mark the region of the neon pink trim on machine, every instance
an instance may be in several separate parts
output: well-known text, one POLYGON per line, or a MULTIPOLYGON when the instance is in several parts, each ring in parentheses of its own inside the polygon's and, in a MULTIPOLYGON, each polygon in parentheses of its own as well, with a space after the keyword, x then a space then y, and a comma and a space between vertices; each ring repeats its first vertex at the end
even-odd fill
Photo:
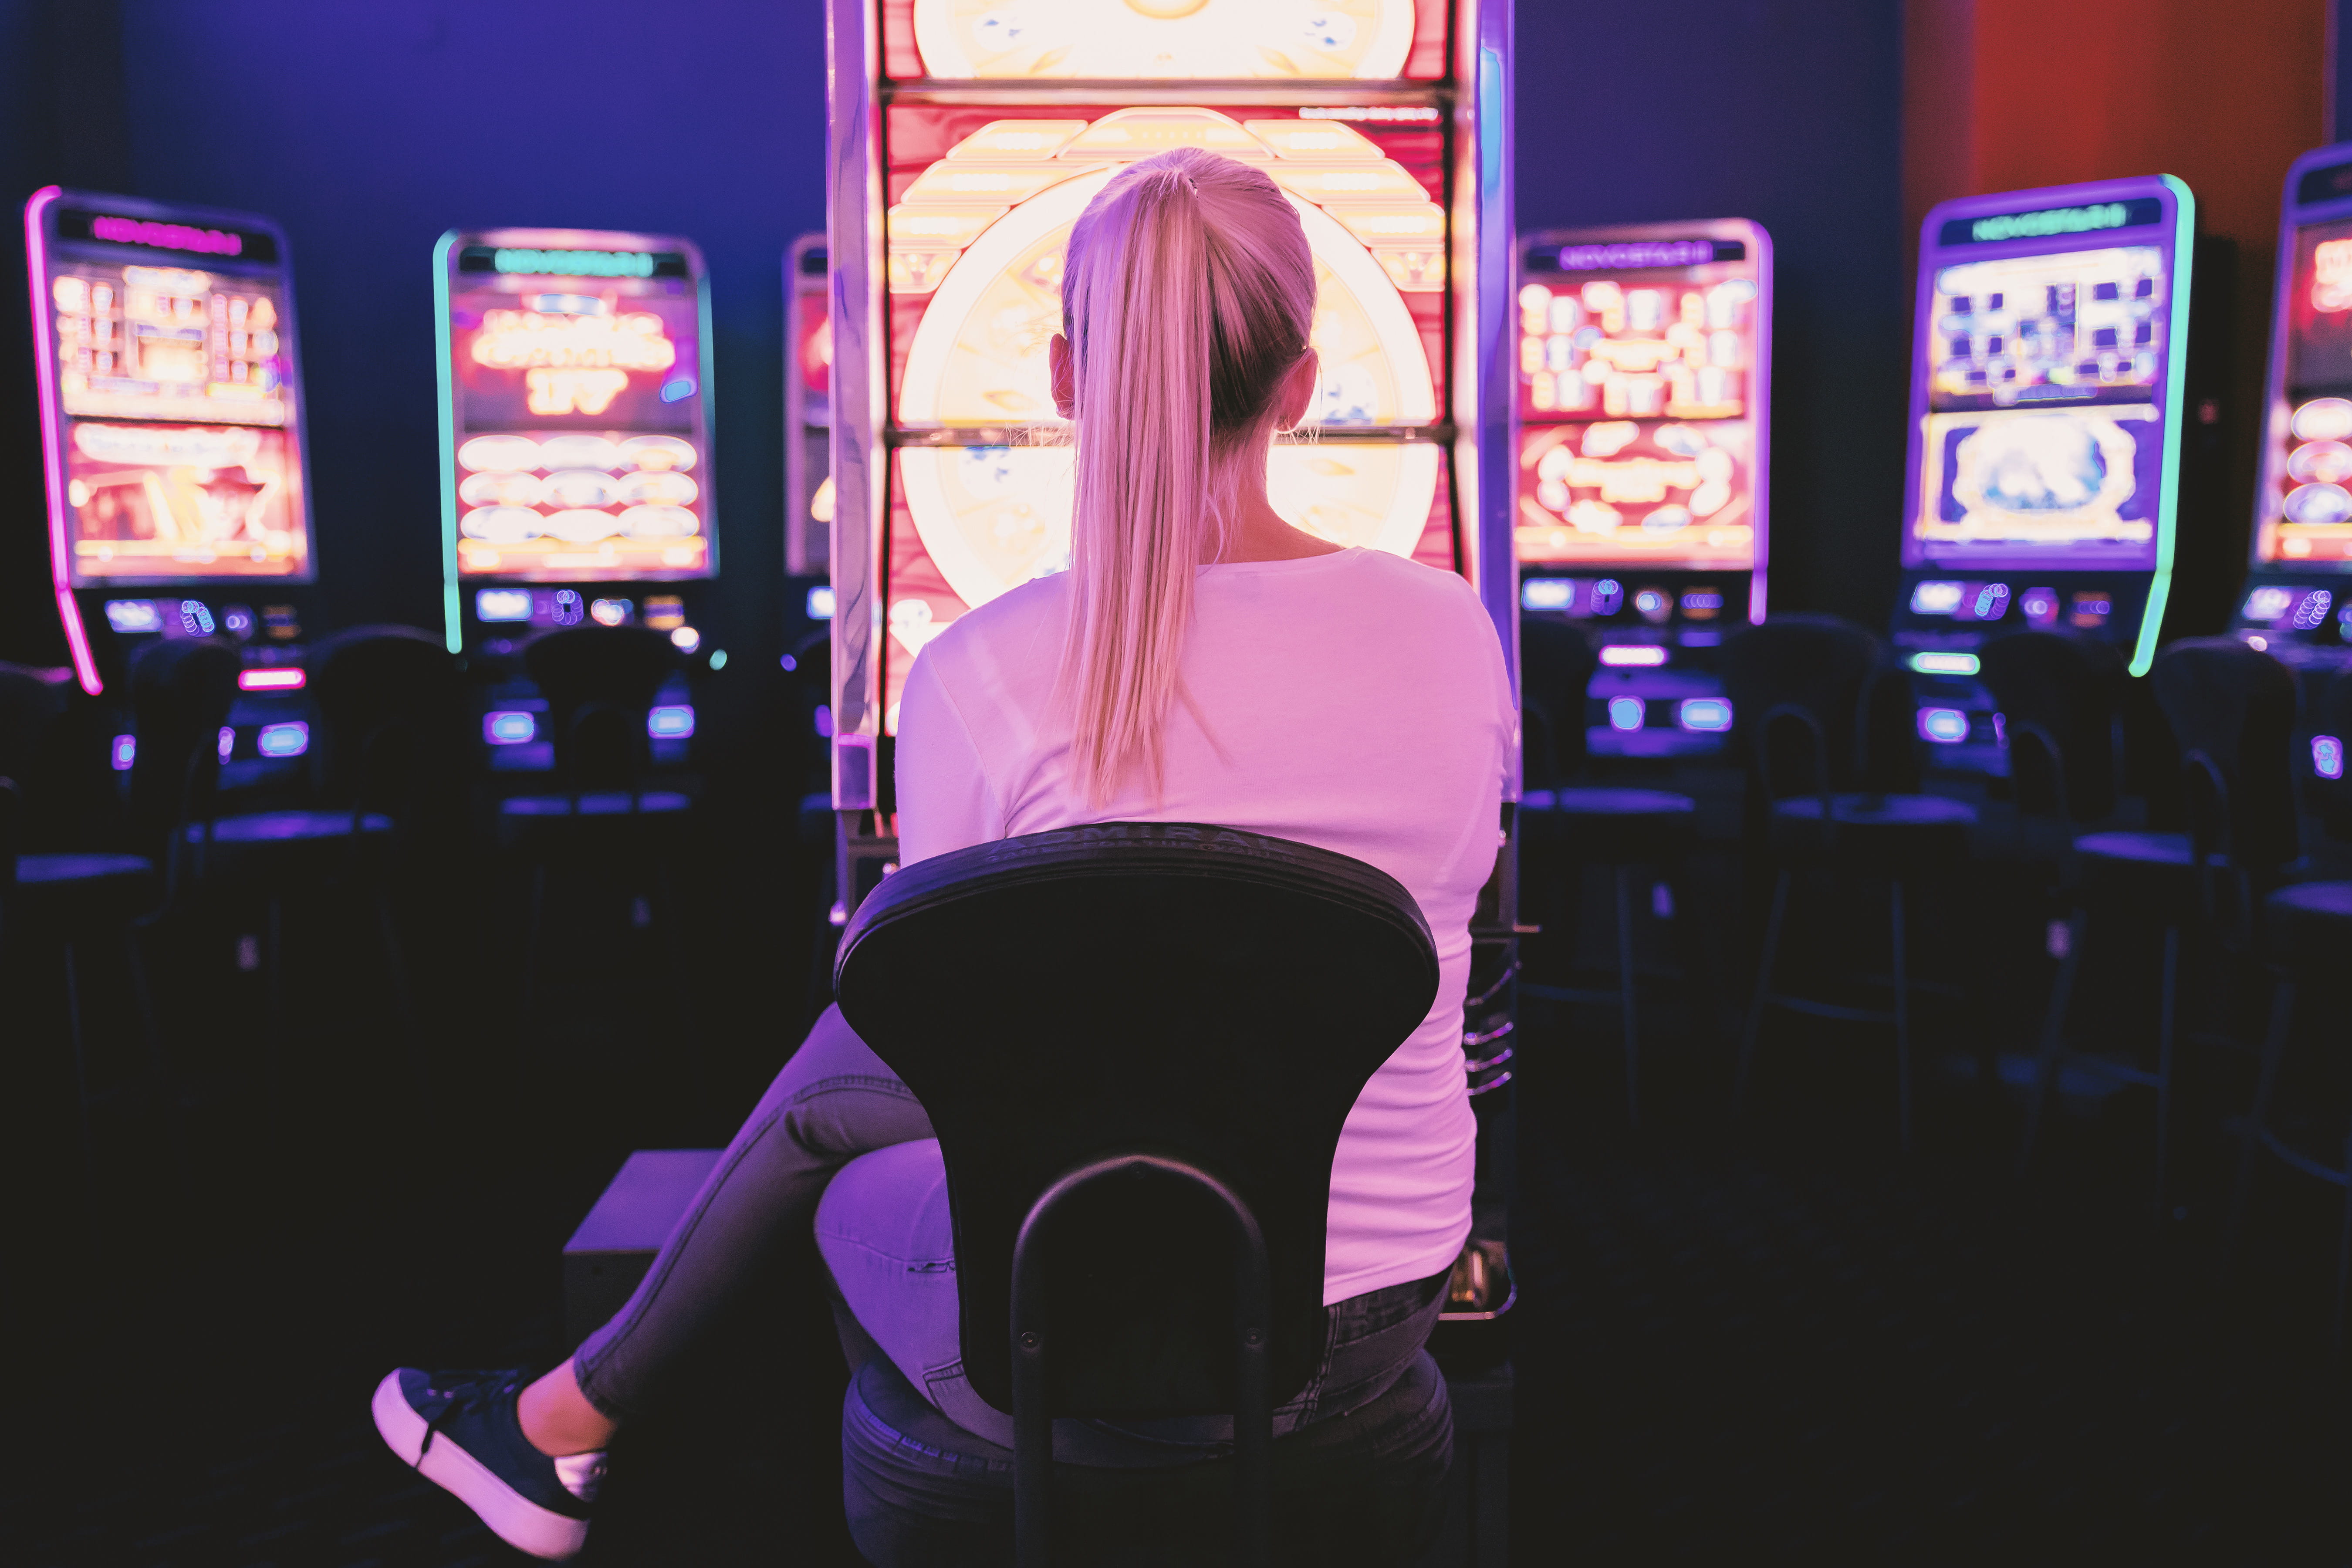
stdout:
POLYGON ((26 230, 33 334, 42 413, 41 428, 47 510, 50 568, 53 590, 78 681, 85 693, 94 696, 104 690, 73 592, 66 521, 67 492, 60 441, 63 420, 53 406, 58 396, 57 369, 49 314, 50 285, 41 227, 41 213, 61 197, 61 188, 53 184, 34 194, 26 205, 26 230))

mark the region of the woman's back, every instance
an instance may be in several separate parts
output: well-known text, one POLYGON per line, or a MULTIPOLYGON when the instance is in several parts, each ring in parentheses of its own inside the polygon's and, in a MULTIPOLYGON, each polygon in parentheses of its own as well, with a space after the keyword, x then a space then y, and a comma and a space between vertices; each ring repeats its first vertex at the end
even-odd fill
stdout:
POLYGON ((1201 569, 1181 665, 1181 698, 1168 715, 1160 788, 1139 772, 1107 803, 1089 803, 1074 767, 1067 705, 1055 689, 1070 603, 1066 577, 1042 578, 965 616, 927 647, 906 685, 899 722, 898 800, 902 855, 909 862, 978 842, 1103 820, 1199 821, 1297 840, 1362 859, 1396 878, 1417 900, 1435 938, 1443 971, 1438 999, 1425 1023, 1372 1080, 1349 1118, 1334 1170, 1326 1280, 1327 1302, 1433 1274, 1450 1264, 1466 1233, 1474 1137, 1458 1047, 1473 904, 1496 859, 1499 792, 1516 723, 1497 639, 1474 594, 1460 578, 1376 552, 1356 550, 1290 560, 1225 563, 1201 569))

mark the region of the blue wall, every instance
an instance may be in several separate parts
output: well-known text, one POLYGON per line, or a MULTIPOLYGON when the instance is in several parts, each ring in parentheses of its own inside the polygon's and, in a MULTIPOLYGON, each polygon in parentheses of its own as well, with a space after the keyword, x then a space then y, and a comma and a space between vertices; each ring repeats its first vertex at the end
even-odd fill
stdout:
POLYGON ((1719 216, 1743 216, 1761 222, 1775 240, 1771 605, 1776 609, 1825 609, 1882 623, 1897 574, 1912 288, 1904 268, 1901 171, 1901 6, 1893 0, 1689 0, 1669 6, 1521 0, 1517 16, 1517 206, 1522 229, 1719 216))
MULTIPOLYGON (((439 0, 0 0, 0 174, 11 204, 51 179, 271 214, 292 234, 310 398, 319 562, 335 617, 438 624, 438 534, 430 253, 449 226, 507 224, 640 228, 689 235, 709 257, 715 308, 724 640, 762 642, 782 567, 781 254, 796 234, 823 226, 823 11, 818 0, 506 0, 467 5, 439 0), (120 16, 119 70, 111 82, 110 19, 120 16)), ((1691 0, 1672 8, 1524 0, 1519 16, 1520 213, 1524 227, 1737 214, 1763 221, 1778 244, 1774 604, 1881 617, 1894 570, 1907 321, 1900 246, 1898 6, 1895 0, 1691 0)), ((7 262, 0 506, 0 656, 59 658, 38 605, 37 474, 26 485, 31 442, 20 258, 7 262)))

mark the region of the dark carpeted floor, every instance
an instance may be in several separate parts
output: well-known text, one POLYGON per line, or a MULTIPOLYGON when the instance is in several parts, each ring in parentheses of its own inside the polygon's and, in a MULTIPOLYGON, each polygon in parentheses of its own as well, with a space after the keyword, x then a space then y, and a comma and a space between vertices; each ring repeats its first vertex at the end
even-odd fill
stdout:
MULTIPOLYGON (((2117 1095, 2057 1118, 2032 1174, 2013 1174, 2018 1113, 1984 1068, 2032 1032, 2001 986, 1971 986, 1926 1017, 1918 1149, 1895 1152, 1891 1056, 1879 1031, 1790 1022, 1768 1033, 1748 1114, 1728 1115, 1729 1052, 1663 988, 1646 1046, 1644 1127, 1627 1128, 1612 1016, 1528 1007, 1521 1053, 1514 1518, 1519 1563, 2334 1563, 2352 1560, 2346 1512, 2347 1384, 2326 1370, 2332 1195, 2285 1177, 2264 1184, 2249 1255, 2226 1280, 2216 1264, 2229 1152, 2217 1132, 2242 1076, 2225 1051, 2185 1088, 2179 1173, 2161 1223, 2150 1215, 2146 1097, 2117 1095)), ((11 1243, 0 1290, 13 1366, 0 1387, 0 1563, 14 1568, 443 1568, 522 1561, 380 1449, 365 1414, 369 1388, 390 1364, 543 1364, 558 1356, 558 1248, 626 1149, 714 1141, 725 1105, 747 1105, 800 1017, 807 931, 714 933, 694 1027, 719 1041, 700 1110, 664 1004, 604 985, 588 948, 520 1053, 509 1013, 470 1001, 495 984, 425 985, 430 1110, 418 1110, 397 1020, 338 1011, 360 958, 322 954, 273 1100, 223 1047, 219 1096, 171 1121, 133 1108, 102 1121, 98 1179, 82 1176, 56 1076, 29 1070, 10 1120, 11 1243)), ((671 1412, 624 1438, 590 1564, 846 1563, 834 1441, 842 1374, 814 1302, 777 1287, 710 1352, 671 1412)), ((456 931, 419 969, 463 976, 475 931, 456 931)))

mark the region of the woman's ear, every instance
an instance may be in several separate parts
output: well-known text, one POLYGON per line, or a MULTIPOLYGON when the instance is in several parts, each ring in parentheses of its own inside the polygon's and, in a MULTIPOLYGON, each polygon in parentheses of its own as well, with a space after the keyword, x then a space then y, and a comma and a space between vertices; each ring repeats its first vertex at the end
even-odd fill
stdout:
POLYGON ((1066 336, 1057 332, 1049 343, 1049 361, 1052 393, 1057 413, 1065 419, 1074 418, 1075 393, 1074 370, 1069 342, 1066 336))
POLYGON ((1278 395, 1276 427, 1282 430, 1293 429, 1305 421, 1319 385, 1319 356, 1310 348, 1284 377, 1278 395))

